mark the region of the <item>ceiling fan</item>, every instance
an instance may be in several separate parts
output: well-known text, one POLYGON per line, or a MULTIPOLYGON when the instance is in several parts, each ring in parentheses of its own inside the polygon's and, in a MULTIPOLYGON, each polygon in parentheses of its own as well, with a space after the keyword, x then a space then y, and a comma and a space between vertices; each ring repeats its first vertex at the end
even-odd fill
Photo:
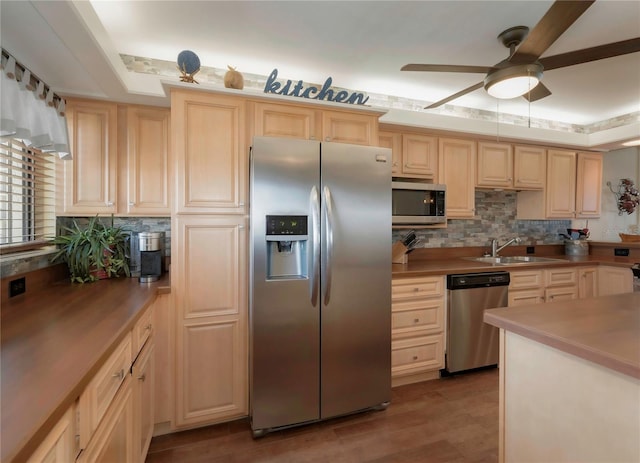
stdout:
POLYGON ((504 31, 497 37, 510 51, 508 58, 492 66, 421 64, 408 64, 402 67, 401 71, 458 72, 487 74, 484 80, 432 104, 424 109, 434 108, 483 87, 489 94, 498 98, 513 98, 521 95, 529 101, 535 101, 550 95, 551 91, 541 83, 543 72, 560 68, 640 51, 640 37, 546 57, 539 58, 596 0, 579 0, 575 1, 557 0, 530 32, 527 26, 516 26, 504 31))

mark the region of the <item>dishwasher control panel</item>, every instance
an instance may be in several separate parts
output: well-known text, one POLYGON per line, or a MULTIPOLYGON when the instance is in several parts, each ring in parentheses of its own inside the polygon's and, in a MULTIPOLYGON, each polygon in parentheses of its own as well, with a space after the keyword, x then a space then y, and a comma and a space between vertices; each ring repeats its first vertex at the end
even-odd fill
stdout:
POLYGON ((510 276, 508 272, 488 272, 486 273, 477 273, 457 274, 447 275, 447 289, 454 290, 459 289, 498 286, 505 286, 510 284, 510 276))

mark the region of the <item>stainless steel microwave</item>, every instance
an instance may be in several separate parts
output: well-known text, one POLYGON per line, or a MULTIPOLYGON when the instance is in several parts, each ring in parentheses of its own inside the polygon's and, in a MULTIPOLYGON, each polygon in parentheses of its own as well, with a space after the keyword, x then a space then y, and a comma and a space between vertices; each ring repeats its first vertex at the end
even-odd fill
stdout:
POLYGON ((446 223, 446 186, 438 184, 417 183, 411 182, 398 182, 394 181, 392 184, 392 223, 395 225, 417 225, 446 223))

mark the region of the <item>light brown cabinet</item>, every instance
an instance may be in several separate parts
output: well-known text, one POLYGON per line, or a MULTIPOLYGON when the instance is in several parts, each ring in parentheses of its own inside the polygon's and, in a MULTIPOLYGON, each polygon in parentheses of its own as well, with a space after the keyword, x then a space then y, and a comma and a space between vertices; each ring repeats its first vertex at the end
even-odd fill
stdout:
POLYGON ((440 369, 444 367, 444 277, 440 276, 415 278, 400 278, 392 280, 392 385, 396 386, 438 377, 440 369))
POLYGON ((169 155, 169 109, 120 105, 112 103, 84 100, 69 100, 67 107, 67 118, 73 159, 59 162, 60 180, 56 211, 57 215, 84 215, 107 214, 134 216, 168 216, 170 212, 168 153, 169 155))
POLYGON ((630 268, 610 266, 601 266, 603 265, 597 267, 597 273, 598 295, 601 296, 617 294, 623 294, 633 292, 633 274, 630 268))
POLYGON ((176 269, 172 278, 172 293, 176 302, 177 323, 175 336, 176 380, 175 398, 176 404, 175 427, 184 427, 223 421, 247 415, 248 411, 248 303, 246 298, 247 290, 247 244, 246 219, 242 216, 206 216, 182 215, 173 220, 172 232, 175 237, 172 267, 176 269))
POLYGON ((76 439, 76 406, 72 405, 69 409, 57 423, 27 461, 27 463, 66 463, 75 461, 78 451, 78 447, 76 439))
POLYGON ((513 307, 521 305, 535 304, 562 300, 575 299, 578 297, 578 276, 576 267, 561 267, 559 268, 551 268, 540 270, 532 270, 514 271, 510 272, 510 281, 508 297, 508 306, 513 307))
POLYGON ((134 439, 136 439, 133 446, 134 454, 134 461, 140 463, 144 463, 149 447, 153 433, 154 428, 155 382, 154 343, 150 342, 144 346, 134 363, 132 367, 132 376, 134 400, 134 439))
POLYGON ((542 190, 545 184, 546 172, 546 149, 538 147, 519 145, 514 146, 510 144, 485 142, 481 141, 478 145, 476 186, 480 188, 528 189, 542 190))
POLYGON ((135 106, 128 106, 125 113, 126 117, 126 149, 122 149, 126 155, 126 161, 121 164, 127 168, 119 176, 127 181, 121 190, 126 194, 120 195, 121 203, 118 207, 119 212, 134 216, 169 216, 171 209, 169 179, 170 111, 166 109, 135 106))
POLYGON ((600 206, 602 179, 602 153, 577 153, 573 151, 548 149, 547 154, 547 179, 544 192, 524 191, 518 192, 517 219, 553 219, 594 218, 600 216, 600 206))
POLYGON ((117 158, 118 154, 117 145, 117 104, 97 101, 68 99, 66 109, 70 147, 73 159, 59 162, 58 179, 63 180, 58 185, 58 190, 56 215, 80 215, 113 214, 117 213, 117 158))
POLYGON ((252 123, 252 128, 249 139, 251 140, 252 135, 304 139, 366 145, 377 145, 378 136, 377 127, 377 114, 321 109, 308 106, 261 102, 250 102, 253 114, 252 123))
POLYGON ((414 133, 406 133, 386 131, 381 131, 379 135, 379 140, 378 145, 384 147, 391 148, 393 155, 392 173, 393 177, 424 179, 436 182, 438 174, 438 138, 434 136, 414 133))
POLYGON ((245 102, 241 98, 208 93, 174 90, 171 95, 172 164, 175 182, 175 213, 210 213, 243 214, 246 210, 248 159, 248 148, 245 144, 245 102))
POLYGON ((597 267, 578 267, 578 298, 589 298, 598 296, 598 290, 597 267))
POLYGON ((472 140, 445 138, 439 138, 438 183, 444 183, 447 189, 446 198, 446 206, 447 218, 472 218, 475 214, 475 191, 474 187, 475 181, 476 142, 472 140))
POLYGON ((153 306, 154 346, 154 367, 155 373, 154 386, 154 436, 170 432, 173 427, 174 417, 174 384, 175 380, 174 367, 174 348, 172 342, 175 326, 175 314, 172 308, 172 294, 159 294, 153 306))

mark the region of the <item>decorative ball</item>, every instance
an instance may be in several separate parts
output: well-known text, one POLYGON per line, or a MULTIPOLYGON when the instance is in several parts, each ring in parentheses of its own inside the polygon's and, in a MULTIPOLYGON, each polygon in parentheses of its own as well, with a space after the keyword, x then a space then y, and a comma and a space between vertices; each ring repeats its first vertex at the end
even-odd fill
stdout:
POLYGON ((224 77, 224 84, 226 88, 243 89, 244 83, 242 74, 235 69, 228 65, 228 70, 224 77))
POLYGON ((193 74, 197 72, 200 68, 200 62, 199 58, 193 51, 189 50, 184 50, 178 54, 177 61, 178 67, 183 71, 188 74, 193 74))

